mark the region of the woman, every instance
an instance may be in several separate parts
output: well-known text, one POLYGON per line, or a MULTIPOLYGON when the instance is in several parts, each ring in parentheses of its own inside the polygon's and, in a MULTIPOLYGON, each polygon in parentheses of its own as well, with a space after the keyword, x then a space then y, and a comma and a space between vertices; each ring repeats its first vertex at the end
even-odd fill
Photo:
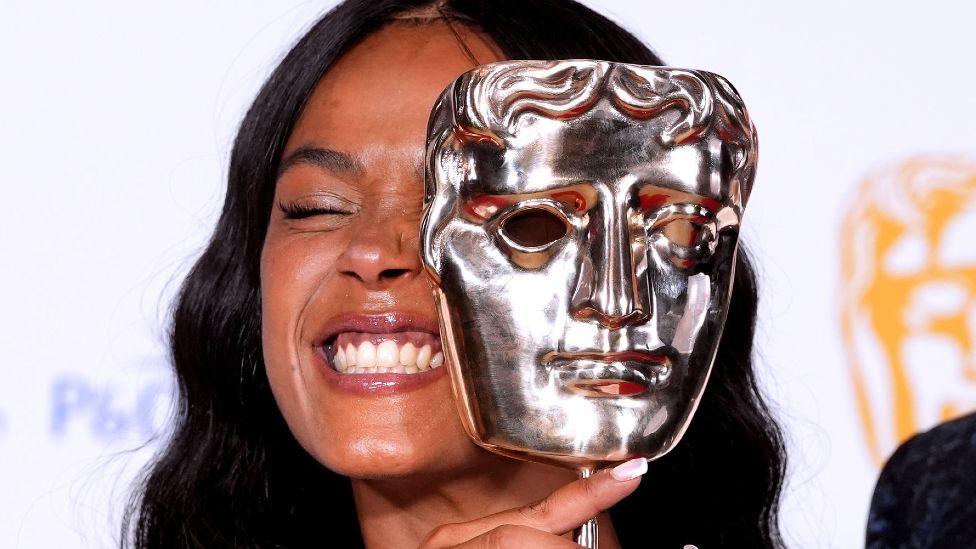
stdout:
POLYGON ((185 282, 174 313, 171 342, 181 395, 174 436, 152 467, 126 521, 126 535, 136 547, 376 547, 453 546, 570 547, 570 530, 592 513, 600 512, 601 547, 767 547, 780 545, 775 512, 783 474, 782 439, 756 387, 750 356, 757 299, 754 274, 741 252, 726 328, 709 387, 683 442, 638 481, 641 463, 628 463, 613 476, 604 471, 583 484, 570 471, 498 457, 473 445, 462 432, 440 360, 433 302, 418 260, 417 237, 421 208, 423 147, 427 116, 438 93, 460 73, 482 63, 505 59, 591 58, 650 65, 664 64, 646 46, 607 19, 574 2, 563 0, 459 0, 440 2, 397 0, 350 0, 336 7, 312 27, 275 70, 243 120, 233 151, 224 208, 211 242, 185 282), (367 332, 396 332, 405 373, 400 384, 364 386, 347 378, 334 385, 304 369, 325 340, 361 346, 367 332))

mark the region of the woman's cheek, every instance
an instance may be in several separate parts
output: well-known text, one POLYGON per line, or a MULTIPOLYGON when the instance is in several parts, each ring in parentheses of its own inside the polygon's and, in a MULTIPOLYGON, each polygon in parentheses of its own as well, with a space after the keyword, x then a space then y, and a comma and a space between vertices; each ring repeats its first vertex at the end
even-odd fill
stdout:
POLYGON ((266 371, 275 400, 292 433, 307 450, 318 457, 314 447, 320 444, 316 439, 317 411, 313 399, 307 392, 308 385, 303 380, 304 373, 301 368, 302 354, 308 355, 311 350, 311 341, 300 341, 299 325, 302 316, 312 297, 329 281, 329 266, 335 262, 328 257, 335 254, 327 244, 304 235, 279 236, 270 231, 262 252, 260 269, 261 285, 261 316, 262 350, 266 371))

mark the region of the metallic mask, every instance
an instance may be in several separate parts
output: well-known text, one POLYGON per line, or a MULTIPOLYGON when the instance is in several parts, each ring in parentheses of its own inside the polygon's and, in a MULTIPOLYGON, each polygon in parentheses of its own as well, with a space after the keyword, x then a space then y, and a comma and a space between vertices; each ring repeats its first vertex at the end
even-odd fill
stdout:
POLYGON ((587 60, 509 61, 480 66, 460 76, 442 93, 430 117, 426 162, 426 211, 421 232, 422 261, 434 282, 443 344, 463 425, 475 442, 496 453, 584 470, 638 456, 656 459, 672 449, 685 431, 703 393, 714 360, 730 298, 740 222, 753 181, 757 155, 756 134, 739 95, 723 77, 708 72, 587 60))

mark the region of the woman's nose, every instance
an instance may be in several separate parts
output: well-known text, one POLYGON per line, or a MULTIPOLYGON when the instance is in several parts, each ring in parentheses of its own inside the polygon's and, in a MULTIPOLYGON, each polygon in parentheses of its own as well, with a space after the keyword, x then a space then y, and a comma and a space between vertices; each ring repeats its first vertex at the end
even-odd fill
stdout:
POLYGON ((421 270, 418 246, 418 235, 419 229, 415 224, 393 223, 386 221, 379 221, 357 229, 338 261, 337 266, 341 274, 355 279, 369 290, 386 290, 413 279, 421 270))

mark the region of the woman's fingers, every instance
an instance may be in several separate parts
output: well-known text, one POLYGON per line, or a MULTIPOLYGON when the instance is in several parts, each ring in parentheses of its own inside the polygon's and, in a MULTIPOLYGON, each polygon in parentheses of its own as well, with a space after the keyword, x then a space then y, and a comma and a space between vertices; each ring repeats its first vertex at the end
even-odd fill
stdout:
POLYGON ((497 549, 501 548, 512 549, 579 549, 580 545, 570 540, 531 527, 516 525, 506 524, 497 527, 483 534, 456 546, 457 549, 497 549))
POLYGON ((499 518, 507 523, 521 524, 554 533, 560 534, 571 530, 610 507, 634 491, 640 483, 640 478, 647 470, 647 459, 639 458, 620 465, 615 468, 602 470, 585 479, 578 480, 558 489, 545 498, 533 504, 508 512, 499 513, 499 518), (520 519, 509 523, 508 518, 520 519))
POLYGON ((647 470, 647 461, 642 457, 624 463, 614 468, 598 471, 588 478, 575 481, 558 489, 545 498, 523 507, 508 510, 467 522, 440 526, 429 535, 421 547, 428 548, 451 547, 469 540, 473 541, 479 536, 505 525, 523 526, 552 534, 562 534, 575 528, 608 508, 635 490, 640 482, 640 478, 647 470))

